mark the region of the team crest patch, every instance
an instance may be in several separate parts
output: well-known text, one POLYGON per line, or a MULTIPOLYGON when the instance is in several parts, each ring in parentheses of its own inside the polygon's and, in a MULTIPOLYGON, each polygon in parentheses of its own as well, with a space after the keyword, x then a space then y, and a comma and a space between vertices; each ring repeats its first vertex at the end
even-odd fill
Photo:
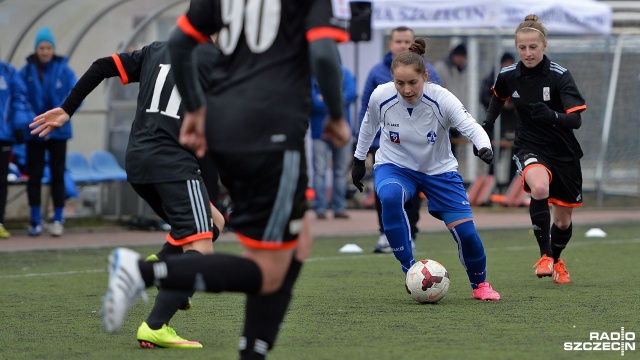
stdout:
POLYGON ((550 87, 543 87, 543 100, 545 101, 549 101, 551 100, 550 93, 550 87))
POLYGON ((435 131, 429 131, 429 133, 427 135, 427 143, 434 144, 436 141, 437 135, 435 131))
POLYGON ((389 135, 390 137, 391 142, 395 143, 400 144, 399 132, 390 131, 389 135))

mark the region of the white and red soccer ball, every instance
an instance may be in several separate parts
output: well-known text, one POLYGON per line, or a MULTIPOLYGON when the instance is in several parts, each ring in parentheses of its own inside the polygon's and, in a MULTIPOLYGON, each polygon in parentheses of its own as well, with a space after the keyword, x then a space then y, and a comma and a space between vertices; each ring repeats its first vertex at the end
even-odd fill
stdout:
POLYGON ((448 273, 445 267, 437 261, 429 259, 425 259, 416 262, 407 272, 405 282, 407 291, 413 299, 420 303, 436 303, 444 297, 449 289, 450 281, 448 273))

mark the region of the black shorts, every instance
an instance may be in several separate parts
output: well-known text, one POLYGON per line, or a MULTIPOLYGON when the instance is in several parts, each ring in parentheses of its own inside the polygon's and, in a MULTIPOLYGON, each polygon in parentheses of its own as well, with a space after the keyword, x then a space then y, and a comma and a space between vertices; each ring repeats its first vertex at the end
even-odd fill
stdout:
POLYGON ((237 234, 239 239, 245 246, 261 249, 283 249, 295 247, 302 224, 302 219, 307 209, 305 194, 308 180, 304 150, 286 150, 256 153, 229 153, 211 152, 218 167, 221 181, 229 193, 231 200, 231 208, 228 224, 237 234))
POLYGON ((131 184, 138 195, 150 205, 154 212, 171 226, 171 230, 166 239, 170 243, 175 246, 179 246, 196 241, 206 239, 214 239, 214 234, 210 202, 203 180, 201 178, 196 180, 188 180, 176 182, 149 184, 131 184))
POLYGON ((512 157, 518 168, 518 172, 523 176, 523 187, 526 192, 530 194, 531 190, 524 180, 524 175, 528 169, 534 166, 542 166, 546 169, 550 176, 549 195, 548 203, 553 203, 561 206, 570 207, 577 207, 582 206, 582 173, 579 159, 572 159, 568 161, 553 160, 548 157, 530 152, 526 150, 522 150, 512 157))

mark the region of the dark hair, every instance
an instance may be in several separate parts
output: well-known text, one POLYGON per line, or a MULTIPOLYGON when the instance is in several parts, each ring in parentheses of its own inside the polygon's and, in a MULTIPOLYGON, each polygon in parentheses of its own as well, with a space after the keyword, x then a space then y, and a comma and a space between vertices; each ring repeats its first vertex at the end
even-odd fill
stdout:
POLYGON ((500 62, 500 63, 504 63, 506 61, 511 61, 515 62, 515 58, 511 53, 507 52, 505 52, 502 56, 500 62))
POLYGON ((416 72, 420 74, 424 74, 426 70, 426 67, 424 59, 422 55, 424 55, 426 50, 426 40, 418 36, 410 46, 408 50, 401 53, 394 58, 390 68, 392 75, 396 68, 401 65, 408 66, 413 65, 416 72))
POLYGON ((392 40, 394 33, 398 32, 402 32, 409 31, 413 34, 414 33, 413 29, 405 26, 400 26, 391 30, 390 37, 392 40))
POLYGON ((525 17, 524 21, 519 24, 516 29, 515 33, 516 37, 519 32, 537 32, 542 37, 542 41, 546 44, 547 31, 543 24, 537 20, 540 18, 534 14, 530 14, 525 17))
POLYGON ((466 47, 464 43, 460 43, 462 44, 458 44, 455 48, 452 49, 451 53, 452 55, 456 55, 467 56, 467 51, 466 47))

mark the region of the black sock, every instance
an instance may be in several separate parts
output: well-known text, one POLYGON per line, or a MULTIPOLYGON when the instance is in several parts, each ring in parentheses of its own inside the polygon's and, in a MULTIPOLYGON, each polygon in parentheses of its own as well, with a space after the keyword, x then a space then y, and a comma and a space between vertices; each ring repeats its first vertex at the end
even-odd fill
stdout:
POLYGON ((168 324, 170 320, 176 312, 187 304, 191 295, 193 295, 193 291, 173 290, 160 288, 156 297, 155 300, 154 306, 146 321, 149 327, 154 330, 160 329, 164 324, 168 324))
POLYGON ((261 295, 251 294, 247 295, 245 310, 245 321, 243 335, 240 341, 240 359, 245 360, 256 360, 265 358, 269 350, 273 348, 278 333, 292 297, 292 289, 302 266, 302 263, 294 258, 288 271, 282 286, 277 292, 267 295, 261 295))
POLYGON ((550 212, 548 202, 548 198, 540 199, 535 199, 531 198, 529 209, 530 215, 535 236, 539 246, 541 256, 545 254, 550 257, 553 255, 550 243, 550 212))
POLYGON ((154 283, 154 279, 153 264, 156 262, 148 262, 140 259, 138 263, 142 278, 145 283, 145 287, 149 287, 153 285, 154 283))
MULTIPOLYGON (((190 298, 194 292, 193 290, 173 290, 160 288, 155 300, 153 308, 146 321, 149 327, 154 330, 160 329, 164 324, 168 324, 170 320, 178 310, 187 306, 190 298)), ((200 252, 193 250, 189 250, 183 254, 174 256, 183 256, 192 258, 195 256, 202 256, 200 252)))
POLYGON ((182 256, 169 257, 166 261, 150 262, 139 261, 139 266, 142 277, 147 287, 155 284, 167 289, 182 290, 191 290, 211 292, 221 292, 225 291, 247 293, 258 293, 262 285, 262 274, 260 269, 254 261, 239 256, 224 254, 213 254, 209 255, 203 255, 195 258, 182 256))
POLYGON ((563 230, 559 228, 554 224, 551 227, 551 239, 553 255, 554 263, 558 262, 561 253, 565 248, 572 236, 572 222, 567 229, 563 230))

